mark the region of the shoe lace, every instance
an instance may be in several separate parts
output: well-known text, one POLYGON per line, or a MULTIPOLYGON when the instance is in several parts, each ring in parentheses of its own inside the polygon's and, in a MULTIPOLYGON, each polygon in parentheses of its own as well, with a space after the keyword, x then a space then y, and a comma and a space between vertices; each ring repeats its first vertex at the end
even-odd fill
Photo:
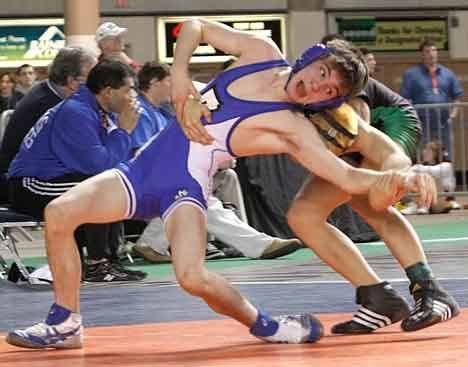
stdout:
POLYGON ((286 315, 281 315, 276 318, 277 322, 282 324, 286 326, 290 326, 295 327, 299 326, 301 324, 298 319, 299 317, 300 316, 286 315))
POLYGON ((46 334, 46 331, 51 327, 43 322, 39 322, 29 327, 25 330, 28 334, 29 333, 36 335, 41 335, 46 334))

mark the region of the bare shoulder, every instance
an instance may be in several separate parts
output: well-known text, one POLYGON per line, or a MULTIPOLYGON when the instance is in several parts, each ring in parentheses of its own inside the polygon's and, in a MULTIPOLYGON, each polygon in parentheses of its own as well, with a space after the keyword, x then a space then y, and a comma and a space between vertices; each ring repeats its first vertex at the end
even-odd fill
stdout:
POLYGON ((264 130, 271 130, 279 132, 293 132, 299 130, 304 127, 311 125, 310 121, 301 113, 293 110, 279 110, 281 111, 276 111, 259 114, 248 119, 246 126, 249 126, 253 128, 264 130))
POLYGON ((244 50, 240 55, 238 61, 235 63, 238 65, 247 64, 269 60, 280 59, 284 58, 284 56, 281 52, 277 45, 269 38, 252 36, 249 47, 244 50))

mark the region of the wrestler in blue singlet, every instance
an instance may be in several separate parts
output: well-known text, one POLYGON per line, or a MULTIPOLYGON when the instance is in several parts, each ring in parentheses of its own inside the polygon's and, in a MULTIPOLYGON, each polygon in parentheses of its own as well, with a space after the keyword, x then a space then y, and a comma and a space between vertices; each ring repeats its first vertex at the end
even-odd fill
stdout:
POLYGON ((183 203, 195 205, 204 210, 206 209, 206 198, 210 195, 212 177, 216 172, 220 163, 235 157, 230 147, 229 141, 234 128, 244 119, 263 113, 295 108, 295 104, 280 102, 248 101, 231 96, 227 90, 230 83, 246 75, 272 68, 289 66, 285 60, 281 59, 240 66, 223 72, 202 90, 202 100, 206 102, 212 114, 212 122, 208 124, 204 122, 208 131, 216 140, 210 145, 203 145, 188 141, 177 121, 173 121, 161 133, 148 141, 137 154, 135 158, 118 166, 116 171, 121 178, 126 189, 128 197, 127 217, 149 219, 159 216, 165 219, 175 208, 183 203))

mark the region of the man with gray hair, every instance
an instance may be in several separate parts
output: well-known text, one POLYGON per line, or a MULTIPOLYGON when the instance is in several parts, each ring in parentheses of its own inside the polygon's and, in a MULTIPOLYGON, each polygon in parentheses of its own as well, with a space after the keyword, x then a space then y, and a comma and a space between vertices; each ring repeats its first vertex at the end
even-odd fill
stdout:
POLYGON ((24 137, 43 113, 60 102, 63 99, 73 94, 79 88, 80 82, 85 81, 90 69, 96 64, 97 60, 93 52, 83 48, 77 47, 67 47, 61 49, 57 54, 49 68, 49 78, 35 85, 32 89, 22 100, 13 113, 5 131, 0 150, 0 171, 2 174, 6 173, 11 162, 17 153, 24 137))

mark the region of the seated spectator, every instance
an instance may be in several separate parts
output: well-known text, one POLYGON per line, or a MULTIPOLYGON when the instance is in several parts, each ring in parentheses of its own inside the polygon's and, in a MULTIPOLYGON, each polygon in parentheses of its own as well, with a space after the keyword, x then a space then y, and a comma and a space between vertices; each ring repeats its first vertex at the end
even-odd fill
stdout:
MULTIPOLYGON (((132 69, 120 62, 104 62, 94 67, 89 73, 86 84, 77 83, 78 92, 47 111, 37 122, 25 137, 18 153, 9 168, 8 173, 11 203, 14 209, 42 219, 45 206, 53 199, 61 195, 83 180, 107 169, 128 158, 131 152, 130 135, 138 118, 136 103, 132 97, 134 82, 132 69), (112 119, 113 113, 119 114, 117 124, 112 119)), ((92 260, 88 265, 84 279, 90 281, 114 281, 139 280, 144 277, 144 273, 121 269, 120 265, 113 265, 106 258, 92 260)))
POLYGON ((127 28, 121 27, 111 22, 105 22, 98 27, 95 37, 98 47, 102 53, 99 58, 99 62, 105 59, 112 60, 118 60, 129 65, 136 71, 140 70, 141 65, 137 62, 129 57, 124 51, 124 44, 123 35, 127 32, 127 28))
POLYGON ((19 150, 22 141, 24 137, 37 121, 49 108, 53 107, 65 98, 70 96, 79 88, 80 82, 85 81, 89 70, 96 64, 96 57, 91 53, 81 48, 67 48, 60 49, 50 67, 49 75, 49 79, 37 83, 23 100, 21 106, 18 106, 12 116, 6 129, 0 152, 0 168, 1 172, 6 172, 11 162, 19 150))
POLYGON ((160 106, 170 103, 170 71, 168 66, 164 64, 159 64, 155 62, 146 62, 137 74, 139 90, 137 99, 142 109, 139 120, 131 135, 132 141, 132 147, 134 151, 141 147, 153 136, 160 132, 168 123, 173 116, 160 106))
POLYGON ((240 219, 246 223, 248 223, 248 219, 246 211, 241 187, 238 176, 234 169, 236 164, 235 160, 226 162, 226 166, 221 168, 215 175, 213 181, 213 195, 222 201, 223 205, 233 205, 235 212, 240 219))
POLYGON ((16 79, 16 83, 13 94, 9 101, 9 109, 14 109, 19 101, 31 90, 35 83, 36 79, 36 74, 34 69, 32 65, 28 64, 24 64, 17 68, 15 75, 16 79))
MULTIPOLYGON (((420 173, 427 173, 434 177, 439 192, 453 192, 455 189, 455 178, 452 162, 443 161, 443 155, 442 146, 440 142, 434 141, 425 145, 422 151, 423 164, 417 164, 413 166, 414 171, 420 173)), ((453 209, 460 209, 460 205, 455 201, 453 197, 448 197, 446 198, 439 198, 439 200, 428 209, 427 208, 419 207, 415 202, 411 201, 406 208, 402 209, 400 213, 407 215, 412 214, 445 213, 453 209)))
POLYGON ((0 114, 9 108, 9 101, 11 97, 13 94, 14 82, 10 74, 8 73, 2 73, 0 76, 0 114))
MULTIPOLYGON (((5 177, 11 162, 19 150, 22 140, 28 132, 39 119, 48 109, 53 107, 65 98, 73 94, 78 88, 81 81, 86 80, 87 74, 96 62, 95 56, 91 53, 81 48, 70 48, 66 47, 61 49, 56 56, 50 66, 50 75, 48 80, 38 82, 23 99, 21 104, 16 107, 5 129, 0 149, 0 172, 2 187, 6 186, 5 177)), ((7 188, 0 190, 0 202, 4 203, 8 201, 7 194, 7 188)))

